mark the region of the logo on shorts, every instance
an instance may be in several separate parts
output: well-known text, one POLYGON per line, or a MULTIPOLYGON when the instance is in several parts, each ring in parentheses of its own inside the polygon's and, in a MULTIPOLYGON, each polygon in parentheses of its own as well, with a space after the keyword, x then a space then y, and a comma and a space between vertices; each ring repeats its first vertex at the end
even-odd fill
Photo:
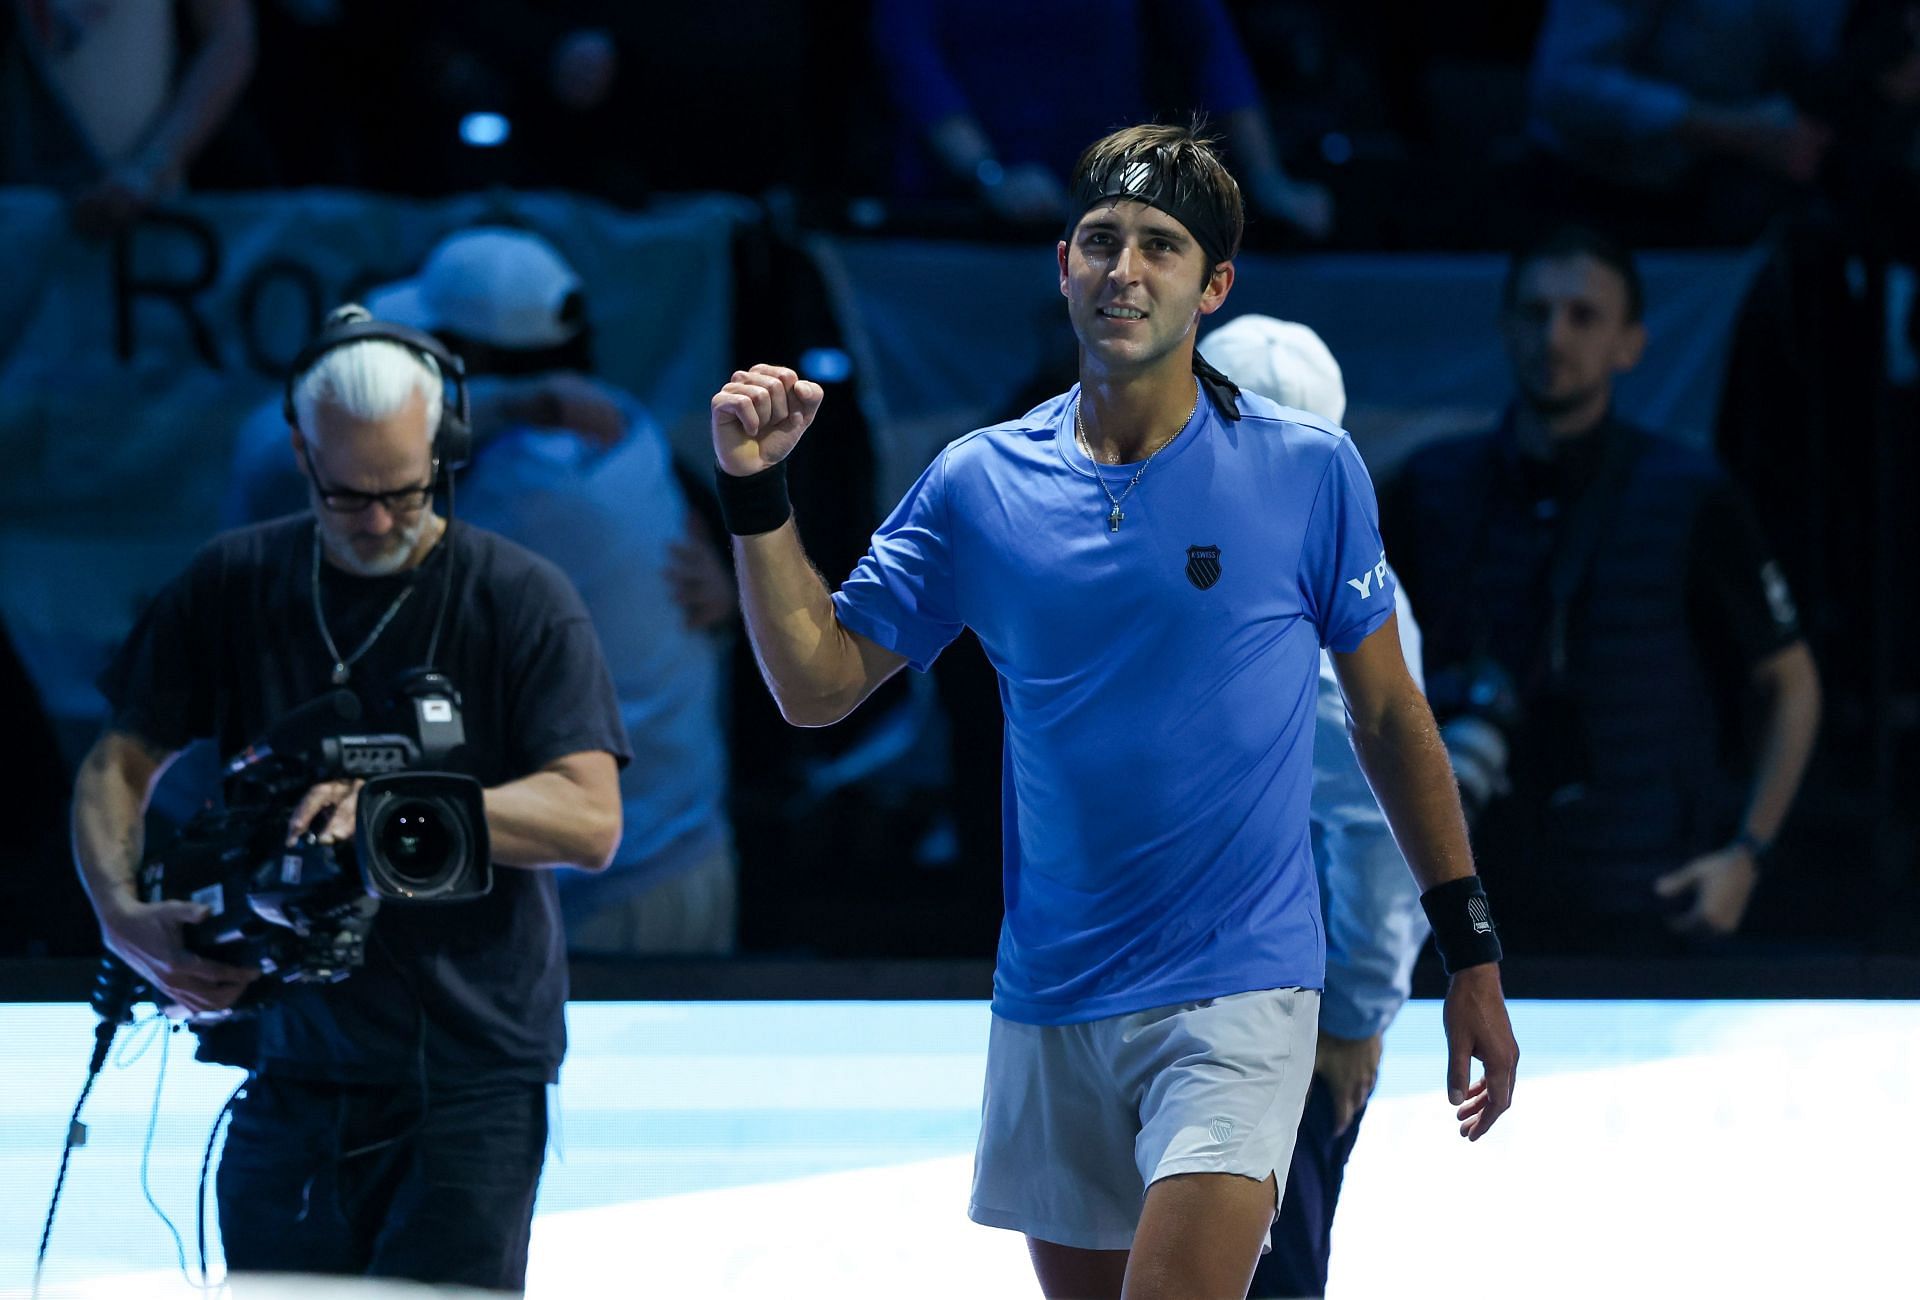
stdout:
POLYGON ((1207 590, 1217 583, 1221 575, 1220 546, 1192 546, 1188 547, 1185 574, 1199 590, 1207 590))
POLYGON ((1210 1122, 1209 1131, 1216 1143, 1224 1144, 1230 1140, 1233 1135, 1235 1128, 1232 1120, 1224 1117, 1216 1117, 1210 1122))

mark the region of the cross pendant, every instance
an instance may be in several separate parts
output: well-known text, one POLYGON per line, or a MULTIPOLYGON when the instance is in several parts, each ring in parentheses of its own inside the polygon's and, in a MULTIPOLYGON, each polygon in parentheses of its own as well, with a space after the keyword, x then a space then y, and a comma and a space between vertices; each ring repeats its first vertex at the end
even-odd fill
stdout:
POLYGON ((1116 534, 1120 529, 1121 523, 1125 517, 1117 503, 1113 507, 1108 517, 1109 531, 1116 534))

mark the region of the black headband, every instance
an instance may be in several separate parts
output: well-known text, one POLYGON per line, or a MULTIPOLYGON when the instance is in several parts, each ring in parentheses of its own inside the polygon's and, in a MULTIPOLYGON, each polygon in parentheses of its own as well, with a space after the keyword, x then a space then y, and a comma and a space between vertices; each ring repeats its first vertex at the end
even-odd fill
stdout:
POLYGON ((1093 208, 1124 200, 1138 201, 1158 209, 1175 218, 1194 236, 1209 260, 1209 268, 1231 259, 1231 234, 1197 179, 1174 165, 1174 146, 1162 146, 1149 150, 1122 156, 1103 168, 1089 168, 1078 177, 1071 194, 1070 216, 1065 237, 1070 242, 1081 219, 1093 208))
MULTIPOLYGON (((1196 180, 1173 165, 1171 145, 1122 157, 1107 167, 1082 173, 1071 194, 1071 214, 1064 237, 1069 243, 1085 214, 1097 207, 1124 200, 1140 201, 1175 218, 1193 235, 1207 257, 1210 269, 1230 259, 1230 234, 1196 180)), ((1192 367, 1209 398, 1225 419, 1238 420, 1238 388, 1226 375, 1208 363, 1195 348, 1192 367)))

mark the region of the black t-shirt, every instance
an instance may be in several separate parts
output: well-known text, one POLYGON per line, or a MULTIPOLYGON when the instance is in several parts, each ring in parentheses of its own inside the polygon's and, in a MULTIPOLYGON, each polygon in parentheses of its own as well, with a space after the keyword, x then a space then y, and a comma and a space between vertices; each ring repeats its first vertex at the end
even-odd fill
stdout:
MULTIPOLYGON (((429 1079, 468 1082, 479 1072, 551 1082, 563 1055, 566 967, 553 872, 495 866, 493 891, 478 900, 443 904, 384 904, 374 923, 365 966, 339 985, 291 987, 259 1016, 259 1067, 274 1074, 352 1082, 411 1082, 423 1055, 429 1079)), ((551 563, 498 536, 456 522, 423 564, 407 575, 366 579, 322 563, 320 594, 326 624, 342 654, 352 654, 410 583, 413 592, 351 671, 364 711, 354 732, 407 731, 406 717, 391 708, 391 685, 426 661, 450 561, 452 588, 436 665, 461 691, 466 745, 448 765, 490 787, 526 776, 565 754, 598 750, 629 758, 616 696, 587 612, 575 590, 551 563)), ((294 707, 329 691, 332 663, 317 623, 310 578, 316 525, 305 514, 223 534, 201 548, 185 572, 156 597, 101 680, 113 725, 170 752, 209 736, 223 755, 234 755, 294 707)))
MULTIPOLYGON (((1723 476, 1712 483, 1700 498, 1687 552, 1689 602, 1695 639, 1716 677, 1726 673, 1743 677, 1762 660, 1802 639, 1799 619, 1779 566, 1773 559, 1751 507, 1735 483, 1723 476)), ((1520 457, 1521 483, 1537 508, 1547 503, 1562 512, 1590 486, 1601 465, 1602 438, 1596 434, 1557 445, 1549 458, 1520 457)))
MULTIPOLYGON (((1687 577, 1692 633, 1715 679, 1736 678, 1740 686, 1758 662, 1802 639, 1798 615, 1780 568, 1772 555, 1749 503, 1734 481, 1719 476, 1701 496, 1687 550, 1687 577)), ((1595 434, 1556 444, 1550 457, 1517 456, 1517 487, 1535 516, 1543 518, 1561 517, 1592 483, 1600 468, 1603 440, 1598 429, 1595 434)), ((1382 495, 1382 525, 1390 550, 1415 546, 1415 553, 1395 560, 1411 584, 1418 578, 1417 537, 1407 517, 1408 484, 1404 476, 1382 495)), ((1418 607, 1420 595, 1417 586, 1409 586, 1418 607)))

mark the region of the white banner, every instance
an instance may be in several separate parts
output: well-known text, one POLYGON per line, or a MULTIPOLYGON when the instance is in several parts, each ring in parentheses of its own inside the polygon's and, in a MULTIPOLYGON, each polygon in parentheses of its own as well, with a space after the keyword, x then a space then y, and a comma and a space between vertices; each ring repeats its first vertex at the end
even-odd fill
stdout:
POLYGON ((471 195, 432 203, 333 191, 198 196, 149 218, 116 245, 85 242, 68 231, 63 206, 50 191, 0 189, 0 239, 10 267, 0 284, 0 596, 9 630, 57 721, 70 727, 98 713, 91 680, 144 601, 214 529, 234 435, 246 415, 277 390, 281 373, 326 310, 376 285, 411 275, 434 243, 455 229, 492 219, 543 233, 573 263, 585 283, 600 375, 642 397, 682 450, 705 447, 708 397, 731 367, 731 232, 750 210, 743 201, 708 197, 640 216, 556 194, 471 195))

